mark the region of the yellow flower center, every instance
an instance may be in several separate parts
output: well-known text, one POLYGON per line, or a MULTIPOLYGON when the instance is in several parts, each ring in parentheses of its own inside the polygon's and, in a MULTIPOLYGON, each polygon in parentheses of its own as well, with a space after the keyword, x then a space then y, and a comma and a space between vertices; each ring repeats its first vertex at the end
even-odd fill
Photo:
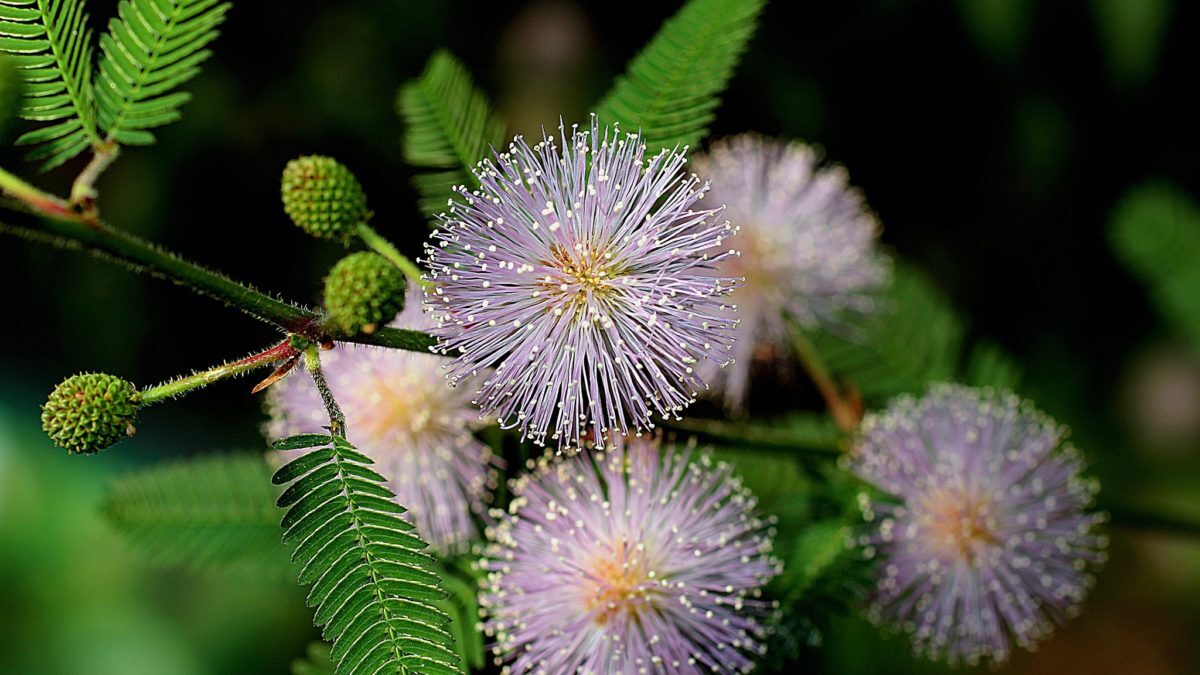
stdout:
POLYGON ((648 581, 652 577, 645 558, 622 541, 611 554, 596 558, 589 569, 587 577, 588 583, 586 605, 587 610, 595 612, 593 619, 598 626, 604 626, 619 612, 636 613, 645 606, 650 594, 648 581))
POLYGON ((924 528, 935 550, 943 554, 960 556, 965 559, 973 559, 977 554, 979 547, 996 544, 999 540, 994 528, 989 501, 985 496, 972 495, 966 490, 939 488, 931 491, 915 505, 919 515, 919 522, 924 528))

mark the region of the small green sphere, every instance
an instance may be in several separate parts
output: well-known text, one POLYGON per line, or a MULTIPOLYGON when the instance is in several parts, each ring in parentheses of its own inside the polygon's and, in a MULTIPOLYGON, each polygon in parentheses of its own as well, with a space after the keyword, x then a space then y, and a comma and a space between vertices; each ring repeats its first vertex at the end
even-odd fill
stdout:
POLYGON ((132 383, 112 375, 96 373, 84 373, 69 377, 55 388, 42 408, 42 428, 57 446, 75 454, 93 454, 135 434, 134 422, 140 403, 141 394, 132 383))
POLYGON ((0 138, 4 137, 15 121, 19 114, 25 89, 25 83, 12 58, 0 53, 0 138))
POLYGON ((347 168, 332 158, 320 156, 309 156, 292 160, 286 166, 282 176, 281 195, 285 211, 297 226, 314 237, 348 244, 355 234, 357 225, 367 217, 366 197, 359 182, 347 168))
POLYGON ((339 261, 325 279, 325 305, 328 311, 327 326, 342 333, 372 332, 379 326, 391 321, 403 307, 406 282, 404 275, 396 266, 378 254, 368 251, 351 254, 339 261))

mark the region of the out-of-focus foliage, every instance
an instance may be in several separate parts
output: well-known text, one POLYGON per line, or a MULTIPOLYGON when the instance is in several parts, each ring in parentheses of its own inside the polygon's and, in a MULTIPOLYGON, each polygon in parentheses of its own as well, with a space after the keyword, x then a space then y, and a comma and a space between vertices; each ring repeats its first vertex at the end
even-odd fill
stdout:
POLYGON ((473 185, 469 169, 488 154, 493 147, 502 152, 505 146, 505 123, 493 110, 487 98, 475 85, 465 67, 447 51, 439 50, 430 59, 423 74, 401 87, 397 100, 397 109, 405 124, 403 147, 405 160, 421 172, 414 175, 413 183, 421 198, 421 208, 428 216, 444 211, 456 185, 473 185))
POLYGON ((620 123, 626 131, 640 130, 650 156, 660 149, 686 145, 695 148, 707 134, 724 90, 754 31, 765 0, 693 0, 665 23, 657 35, 630 63, 626 72, 596 107, 602 123, 620 123))
POLYGON ((104 510, 109 520, 141 558, 154 565, 186 567, 199 570, 242 573, 279 578, 294 576, 295 572, 289 563, 287 550, 279 540, 279 523, 282 513, 274 504, 280 492, 269 482, 272 470, 261 455, 212 455, 180 460, 134 472, 116 479, 108 494, 104 510))
MULTIPOLYGON (((155 567, 176 567, 233 584, 272 578, 294 583, 299 568, 289 563, 289 551, 279 540, 279 522, 283 513, 275 504, 280 491, 271 485, 272 468, 261 455, 202 455, 125 474, 113 481, 104 503, 105 515, 139 559, 155 567)), ((475 629, 479 614, 473 572, 449 561, 435 566, 449 595, 434 604, 451 618, 450 630, 461 668, 482 668, 484 657, 483 637, 475 629)), ((332 673, 328 644, 313 643, 306 658, 297 660, 292 669, 297 673, 324 672, 318 669, 326 663, 332 673)))
POLYGON ((1020 381, 1020 369, 998 346, 986 340, 973 345, 965 355, 966 326, 942 291, 922 273, 907 265, 897 265, 894 283, 881 299, 881 311, 837 330, 813 334, 813 343, 831 370, 856 388, 868 403, 878 404, 899 393, 920 393, 929 382, 960 380, 978 386, 1015 387, 1020 381))
POLYGON ((977 45, 998 62, 1011 66, 1019 59, 1027 45, 1036 7, 1034 0, 957 0, 964 27, 974 39, 977 45))
POLYGON ((309 645, 304 656, 293 661, 291 665, 291 675, 334 675, 335 667, 331 658, 330 647, 327 643, 315 642, 309 645))
POLYGON ((1183 193, 1166 185, 1150 184, 1133 190, 1124 198, 1113 213, 1110 230, 1115 253, 1148 288, 1152 299, 1160 312, 1200 351, 1200 208, 1183 193))
POLYGON ((1154 73, 1162 50, 1163 36, 1168 27, 1172 9, 1170 0, 1090 0, 1091 7, 1099 34, 1106 47, 1105 53, 1113 77, 1120 84, 1126 86, 1142 84, 1154 73))
POLYGON ((868 401, 882 401, 897 393, 921 391, 928 381, 951 379, 955 375, 957 360, 962 348, 964 327, 941 291, 922 274, 911 269, 901 267, 896 270, 894 282, 882 300, 883 305, 879 313, 866 318, 857 325, 845 327, 843 335, 827 332, 813 336, 817 349, 832 371, 853 383, 868 401))
MULTIPOLYGON (((45 439, 29 410, 37 410, 20 382, 4 378, 0 403, 0 608, 0 632, 4 648, 0 652, 0 672, 30 674, 86 673, 90 675, 128 675, 135 673, 194 675, 222 672, 272 672, 305 644, 309 618, 303 611, 303 595, 293 583, 248 583, 215 575, 185 576, 160 568, 148 568, 114 532, 103 511, 108 474, 121 469, 123 457, 97 461, 68 456, 45 439)), ((278 540, 278 524, 271 535, 278 540)))
POLYGON ((1022 379, 1021 367, 1002 349, 990 341, 980 340, 973 345, 963 368, 962 383, 974 386, 1002 388, 1017 391, 1020 387, 1022 379))

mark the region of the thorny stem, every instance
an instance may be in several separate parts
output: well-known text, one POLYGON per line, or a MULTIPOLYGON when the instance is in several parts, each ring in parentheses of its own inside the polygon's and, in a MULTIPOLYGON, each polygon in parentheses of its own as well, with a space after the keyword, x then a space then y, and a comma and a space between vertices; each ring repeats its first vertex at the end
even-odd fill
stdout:
POLYGON ((240 360, 228 363, 185 377, 170 381, 148 389, 142 392, 141 401, 143 405, 148 405, 184 394, 228 377, 240 375, 256 369, 275 365, 296 357, 300 353, 293 344, 293 339, 289 338, 263 351, 240 360))
POLYGON ((863 412, 861 404, 841 389, 828 371, 815 348, 797 325, 791 323, 789 333, 794 352, 816 387, 824 399, 835 422, 843 432, 850 432, 857 428, 861 420, 863 412))
POLYGON ((305 367, 314 381, 330 421, 330 433, 344 438, 346 433, 346 423, 345 418, 321 370, 319 352, 317 346, 309 345, 304 352, 305 367))
POLYGON ((119 261, 138 271, 167 279, 234 307, 287 333, 300 334, 317 343, 329 339, 428 353, 437 341, 421 331, 384 327, 371 334, 343 335, 327 335, 318 313, 305 307, 270 296, 203 267, 78 212, 64 200, 46 193, 0 168, 0 192, 18 201, 26 210, 43 218, 15 227, 0 221, 0 232, 7 232, 33 240, 87 251, 98 256, 119 261))
POLYGON ((87 223, 76 213, 70 217, 58 217, 39 220, 32 225, 17 227, 4 225, 3 228, 28 237, 70 248, 80 248, 101 256, 117 260, 137 270, 168 279, 235 307, 261 320, 275 325, 288 332, 310 335, 319 319, 316 313, 249 288, 227 277, 196 265, 125 232, 111 228, 101 222, 87 223))
POLYGON ((417 286, 424 287, 429 284, 422 276, 421 270, 413 261, 403 254, 389 241, 380 235, 366 223, 362 222, 358 225, 357 230, 360 237, 371 249, 391 262, 404 273, 410 284, 417 286))

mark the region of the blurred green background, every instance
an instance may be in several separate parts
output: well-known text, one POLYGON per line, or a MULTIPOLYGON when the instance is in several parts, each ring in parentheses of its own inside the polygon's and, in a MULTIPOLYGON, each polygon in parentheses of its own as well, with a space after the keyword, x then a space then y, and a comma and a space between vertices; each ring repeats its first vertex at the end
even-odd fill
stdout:
MULTIPOLYGON (((820 143, 830 159, 846 165, 885 225, 884 242, 928 272, 970 319, 970 334, 992 338, 1025 365, 1025 393, 1072 429, 1109 497, 1200 517, 1200 357, 1153 312, 1144 289, 1117 263, 1106 242, 1107 217, 1125 191, 1150 179, 1169 181, 1195 197, 1200 191, 1195 65, 1200 62, 1200 5, 1166 0, 1094 0, 1089 2, 866 0, 858 2, 777 2, 771 5, 718 115, 714 137, 750 130, 820 143)), ((314 635, 298 588, 148 569, 124 549, 98 512, 106 481, 123 470, 193 453, 261 447, 259 406, 244 381, 220 384, 182 404, 153 408, 142 417, 139 436, 98 458, 69 458, 51 447, 39 431, 38 406, 55 382, 79 370, 100 370, 147 384, 266 345, 272 331, 214 303, 86 257, 0 238, 0 276, 8 286, 0 364, 0 673, 162 674, 283 672, 314 635)), ((290 226, 278 202, 278 175, 287 160, 302 153, 332 154, 354 169, 366 188, 379 230, 415 254, 426 232, 399 153, 400 124, 392 106, 399 83, 418 74, 434 48, 447 46, 469 66, 517 132, 579 118, 677 5, 652 2, 543 0, 495 3, 377 0, 237 3, 181 122, 163 130, 157 147, 130 149, 100 183, 108 220, 259 286, 298 299, 315 300, 321 277, 341 251, 306 239, 290 226)), ((1111 559, 1083 613, 1036 653, 1016 656, 1012 672, 1200 673, 1200 540, 1113 528, 1111 559)), ((830 672, 941 671, 911 660, 904 638, 883 639, 858 618, 840 621, 805 667, 830 672)), ((37 179, 62 194, 78 166, 37 179)), ((87 3, 97 27, 113 13, 116 1, 87 3)), ((33 173, 18 151, 5 147, 0 162, 33 173)), ((771 407, 772 392, 760 392, 759 409, 771 407)), ((817 400, 801 383, 801 399, 817 400)))

